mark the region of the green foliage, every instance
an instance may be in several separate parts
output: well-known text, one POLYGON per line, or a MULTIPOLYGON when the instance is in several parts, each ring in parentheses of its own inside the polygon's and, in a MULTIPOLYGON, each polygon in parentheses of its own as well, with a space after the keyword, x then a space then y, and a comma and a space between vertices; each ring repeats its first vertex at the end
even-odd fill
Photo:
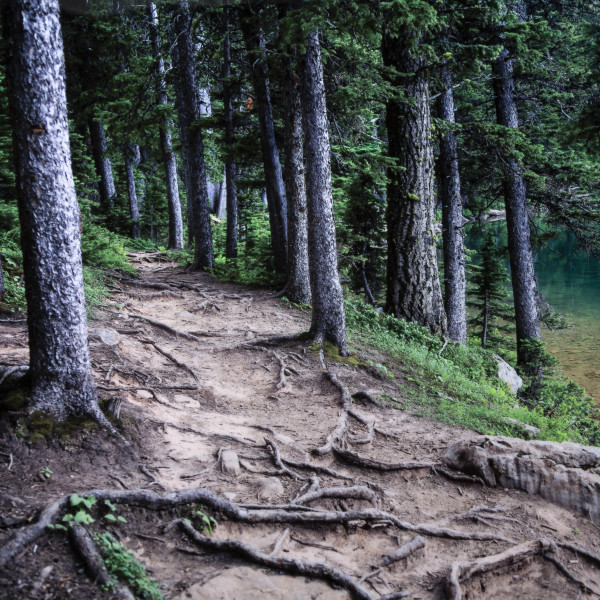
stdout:
POLYGON ((102 554, 106 568, 113 577, 123 580, 141 600, 165 600, 157 582, 149 576, 147 567, 135 558, 131 550, 117 541, 108 533, 94 534, 94 540, 98 545, 102 554))
POLYGON ((471 291, 467 305, 477 311, 469 320, 471 327, 471 335, 479 339, 483 348, 489 347, 498 350, 511 348, 511 343, 507 338, 507 334, 514 334, 514 309, 507 301, 510 297, 506 285, 508 274, 502 263, 502 257, 497 249, 493 231, 488 231, 484 243, 479 251, 481 263, 478 265, 471 263, 470 268, 471 274, 470 279, 471 291))
POLYGON ((93 224, 90 220, 83 223, 82 239, 81 244, 84 264, 91 266, 129 271, 133 270, 127 262, 125 246, 125 241, 123 238, 101 226, 93 224))
POLYGON ((410 407, 420 415, 432 417, 456 425, 465 426, 484 434, 522 436, 522 431, 506 423, 506 416, 541 429, 541 439, 598 443, 598 424, 593 420, 596 413, 589 399, 585 400, 579 395, 575 384, 566 387, 566 380, 549 380, 541 394, 547 403, 553 398, 559 398, 560 409, 545 410, 543 405, 535 406, 520 402, 497 377, 498 367, 491 350, 449 343, 440 357, 442 341, 423 327, 386 315, 379 315, 374 308, 354 300, 347 300, 346 311, 349 341, 359 346, 372 357, 383 352, 387 357, 381 366, 407 382, 402 388, 406 405, 398 405, 399 409, 410 407), (568 411, 573 402, 573 412, 568 411))
POLYGON ((215 263, 213 271, 214 275, 220 279, 227 281, 233 281, 250 285, 275 285, 280 283, 274 269, 271 250, 270 232, 268 215, 263 204, 253 203, 247 209, 243 211, 240 219, 242 223, 238 249, 238 259, 225 259, 226 222, 213 222, 213 231, 215 251, 215 263))
POLYGON ((217 522, 215 518, 211 516, 206 514, 203 510, 197 510, 193 512, 192 516, 200 522, 202 530, 208 535, 212 535, 213 531, 217 526, 217 522))

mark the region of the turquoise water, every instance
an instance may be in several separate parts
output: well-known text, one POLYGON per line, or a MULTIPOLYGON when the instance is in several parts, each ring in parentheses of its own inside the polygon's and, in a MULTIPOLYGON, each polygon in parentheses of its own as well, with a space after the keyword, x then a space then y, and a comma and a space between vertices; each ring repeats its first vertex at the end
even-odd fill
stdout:
MULTIPOLYGON (((600 262, 580 250, 575 236, 566 231, 557 238, 551 241, 544 247, 536 251, 536 271, 539 289, 549 303, 558 311, 566 314, 573 325, 570 329, 553 331, 543 328, 542 336, 547 345, 547 349, 559 359, 564 373, 584 387, 600 406, 600 262)), ((467 232, 467 247, 476 249, 481 243, 483 237, 480 228, 472 225, 467 232)), ((487 225, 497 231, 500 243, 506 243, 505 224, 501 222, 487 225)))

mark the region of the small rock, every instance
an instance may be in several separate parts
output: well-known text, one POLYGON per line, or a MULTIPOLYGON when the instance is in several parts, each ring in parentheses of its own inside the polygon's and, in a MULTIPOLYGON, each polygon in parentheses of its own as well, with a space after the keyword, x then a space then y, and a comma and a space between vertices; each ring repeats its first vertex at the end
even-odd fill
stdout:
POLYGON ((149 399, 153 398, 153 394, 150 392, 146 390, 137 390, 136 392, 136 396, 141 399, 149 399))
POLYGON ((177 315, 181 318, 185 320, 190 320, 194 321, 195 320, 195 316, 191 313, 188 311, 184 311, 186 310, 182 311, 177 315))
POLYGON ((283 486, 281 482, 278 478, 274 477, 266 478, 260 480, 258 492, 258 499, 264 500, 280 496, 284 494, 284 490, 283 486))
POLYGON ((254 339, 255 335, 252 331, 247 331, 245 335, 245 339, 247 340, 251 340, 254 339))
POLYGON ((221 453, 221 468, 224 473, 237 477, 240 473, 240 467, 239 460, 237 455, 234 451, 230 450, 226 450, 221 453))
POLYGON ((190 397, 182 394, 174 394, 174 399, 176 402, 197 404, 197 401, 190 397))
POLYGON ((540 434, 540 429, 536 427, 522 422, 513 418, 507 417, 503 419, 507 424, 515 426, 518 429, 523 433, 526 439, 533 439, 537 438, 540 434))
POLYGON ((508 386, 512 393, 516 394, 523 385, 523 380, 517 373, 515 369, 498 355, 493 355, 498 364, 498 378, 505 382, 508 386))
POLYGON ((232 492, 227 492, 223 493, 223 496, 228 499, 228 500, 233 502, 235 499, 237 495, 236 493, 232 492))
POLYGON ((121 336, 116 330, 112 329, 104 329, 99 332, 99 336, 102 342, 110 346, 116 346, 121 340, 121 336))

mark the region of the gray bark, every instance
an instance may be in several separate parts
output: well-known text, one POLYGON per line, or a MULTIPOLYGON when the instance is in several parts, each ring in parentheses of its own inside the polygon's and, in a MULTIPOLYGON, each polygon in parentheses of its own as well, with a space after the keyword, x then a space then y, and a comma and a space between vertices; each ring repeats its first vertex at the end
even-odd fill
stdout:
POLYGON ((388 204, 386 214, 388 233, 387 311, 398 317, 426 326, 433 332, 446 332, 446 320, 441 293, 433 228, 434 208, 434 184, 432 137, 429 101, 429 86, 425 60, 411 54, 408 41, 416 36, 416 31, 384 31, 382 46, 384 64, 397 70, 390 82, 403 91, 407 100, 403 102, 393 98, 388 100, 386 110, 389 156, 396 160, 396 165, 388 170, 389 183, 387 192, 388 204))
MULTIPOLYGON (((169 217, 169 226, 168 249, 177 251, 182 250, 184 245, 182 215, 178 184, 176 158, 172 148, 171 127, 169 120, 166 116, 160 127, 160 141, 162 157, 165 171, 165 180, 167 196, 169 217)), ((168 102, 166 88, 164 63, 161 52, 159 26, 157 9, 154 2, 148 2, 148 8, 150 19, 150 31, 154 58, 156 62, 157 86, 157 100, 159 105, 166 106, 168 102)))
POLYGON ((5 5, 3 18, 8 49, 7 81, 13 133, 17 195, 21 228, 30 352, 31 398, 30 410, 42 410, 61 420, 73 414, 87 414, 99 421, 107 423, 99 409, 92 375, 88 344, 88 333, 83 286, 80 240, 80 216, 72 175, 66 104, 64 58, 57 0, 15 0, 5 5))
POLYGON ((287 211, 288 233, 288 269, 285 293, 290 300, 307 304, 311 302, 311 293, 309 273, 307 212, 305 184, 305 170, 303 152, 302 117, 302 109, 300 95, 300 79, 290 60, 284 75, 284 106, 285 152, 284 175, 288 204, 287 211))
POLYGON ((140 216, 138 198, 134 168, 140 163, 140 156, 139 147, 134 144, 126 144, 124 150, 124 155, 126 171, 126 176, 131 219, 131 233, 132 239, 139 239, 141 234, 140 227, 140 216))
MULTIPOLYGON (((536 287, 533 256, 531 246, 526 190, 522 167, 518 160, 510 156, 505 156, 504 191, 511 276, 514 299, 517 340, 517 357, 519 365, 526 366, 533 358, 523 342, 533 339, 540 339, 540 328, 536 298, 536 287)), ((496 111, 498 124, 508 128, 518 128, 518 115, 514 95, 513 65, 508 52, 505 48, 492 65, 492 72, 496 111)), ((542 375, 538 370, 534 369, 536 375, 542 375)))
POLYGON ((310 333, 318 344, 328 340, 338 347, 341 354, 347 354, 344 303, 338 272, 336 238, 330 162, 330 146, 319 36, 316 30, 308 34, 306 42, 306 52, 302 60, 302 105, 304 132, 304 150, 306 165, 306 191, 308 222, 308 247, 310 266, 310 282, 312 293, 312 320, 310 333))
MULTIPOLYGON (((467 336, 465 257, 460 174, 459 170, 457 141, 455 131, 451 128, 440 140, 439 170, 440 174, 440 192, 442 207, 442 223, 445 291, 444 302, 448 326, 448 336, 454 341, 466 344, 467 336)), ((455 122, 454 100, 451 70, 446 62, 440 68, 440 76, 443 89, 438 102, 439 117, 444 120, 452 127, 455 122)))
POLYGON ((101 205, 106 209, 112 208, 115 194, 116 194, 111 162, 107 155, 107 144, 105 130, 103 125, 100 121, 90 118, 88 122, 92 147, 92 153, 97 175, 99 178, 99 192, 101 205))
POLYGON ((225 32, 223 44, 223 69, 222 73, 225 128, 225 142, 227 154, 225 158, 226 210, 227 222, 226 245, 225 258, 236 258, 238 241, 238 211, 237 190, 235 181, 236 173, 236 163, 232 152, 234 141, 234 113, 232 101, 233 92, 231 82, 231 67, 229 23, 230 9, 225 6, 223 21, 225 32))
POLYGON ((271 233, 271 240, 276 271, 284 275, 287 270, 287 202, 281 166, 275 136, 275 131, 270 92, 269 72, 266 60, 265 41, 261 27, 257 22, 258 15, 249 8, 245 6, 240 12, 240 22, 245 41, 246 47, 250 55, 252 79, 260 128, 261 141, 271 233))
POLYGON ((194 269, 212 268, 214 261, 212 235, 208 197, 202 132, 197 122, 200 118, 200 105, 199 92, 196 80, 194 56, 191 34, 191 21, 188 1, 183 1, 176 4, 175 18, 176 50, 172 55, 176 69, 176 92, 179 97, 180 121, 180 128, 185 131, 182 142, 185 146, 186 169, 189 180, 188 199, 192 209, 192 228, 195 248, 194 269))

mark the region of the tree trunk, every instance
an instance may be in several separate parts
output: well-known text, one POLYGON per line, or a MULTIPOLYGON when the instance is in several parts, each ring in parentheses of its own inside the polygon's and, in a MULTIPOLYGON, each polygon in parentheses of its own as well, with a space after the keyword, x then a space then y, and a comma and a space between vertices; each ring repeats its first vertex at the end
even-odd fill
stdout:
POLYGON ((396 74, 389 81, 404 93, 406 101, 390 98, 387 103, 386 118, 388 134, 388 153, 397 163, 388 170, 388 202, 386 214, 388 234, 387 311, 398 317, 426 326, 433 332, 446 332, 446 323, 438 272, 436 251, 433 230, 434 204, 433 181, 434 183, 432 137, 430 117, 428 76, 425 59, 411 55, 408 42, 418 34, 412 30, 390 32, 383 31, 382 52, 385 66, 396 68, 396 74))
POLYGON ((311 300, 311 292, 309 274, 307 213, 305 188, 302 125, 302 110, 300 94, 300 81, 290 59, 284 74, 284 106, 285 152, 284 175, 288 205, 287 215, 288 229, 288 270, 285 294, 291 301, 309 304, 311 300))
POLYGON ((99 178, 99 191, 101 206, 106 210, 113 208, 114 198, 116 193, 111 163, 107 155, 107 144, 105 130, 103 124, 99 121, 89 117, 88 122, 92 147, 92 153, 97 175, 99 178))
MULTIPOLYGON (((177 175, 177 167, 176 158, 172 148, 171 131, 171 124, 166 116, 160 127, 160 144, 164 167, 169 217, 169 226, 168 249, 178 251, 183 249, 184 242, 183 235, 183 225, 177 175)), ((150 31, 154 58, 156 62, 157 84, 157 101, 160 106, 166 106, 168 102, 164 71, 165 73, 164 63, 161 53, 159 26, 157 9, 154 2, 148 2, 148 8, 150 19, 150 31)))
POLYGON ((30 411, 42 410, 61 420, 73 414, 88 415, 108 425, 99 408, 92 373, 88 345, 88 333, 83 283, 80 241, 80 217, 71 167, 64 73, 64 58, 57 0, 15 0, 5 4, 3 19, 8 47, 8 63, 7 78, 13 132, 16 180, 24 266, 30 353, 31 395, 30 411))
POLYGON ((191 22, 188 1, 177 3, 175 13, 176 50, 173 54, 174 63, 176 68, 176 92, 180 100, 180 127, 185 130, 184 139, 187 175, 189 179, 188 201, 192 208, 192 224, 195 248, 194 269, 212 268, 214 261, 213 246, 204 157, 204 148, 201 128, 197 123, 200 118, 200 101, 195 72, 195 64, 191 34, 191 22))
POLYGON ((444 302, 448 326, 448 336, 454 341, 466 344, 467 336, 465 258, 460 175, 458 161, 458 154, 456 134, 452 128, 455 122, 454 100, 451 70, 447 63, 443 63, 440 70, 440 76, 443 89, 438 102, 439 117, 448 123, 451 128, 440 140, 439 170, 440 174, 440 192, 442 207, 442 214, 445 292, 444 302))
POLYGON ((310 333, 319 344, 328 339, 339 348, 341 354, 347 354, 344 303, 338 272, 336 238, 331 178, 330 147, 320 46, 318 33, 315 29, 308 34, 306 42, 306 53, 302 60, 302 104, 304 131, 304 149, 306 164, 306 192, 308 219, 308 247, 310 266, 310 282, 312 293, 312 320, 310 333))
POLYGON ((232 153, 234 142, 234 114, 232 101, 231 68, 229 22, 230 10, 226 5, 223 15, 223 24, 225 31, 223 43, 223 69, 222 73, 225 128, 225 144, 227 153, 225 159, 226 208, 227 225, 225 258, 236 258, 238 241, 238 211, 237 190, 235 181, 236 171, 235 159, 232 153))
POLYGON ((274 257, 275 268, 280 274, 285 274, 287 270, 287 203, 282 173, 275 136, 275 132, 270 93, 269 75, 268 66, 266 61, 265 40, 261 27, 256 22, 258 15, 249 8, 245 7, 239 11, 241 26, 252 67, 251 72, 260 128, 261 140, 271 233, 271 240, 274 257))
MULTIPOLYGON (((540 328, 536 298, 536 287, 533 258, 531 249, 529 221, 525 183, 521 164, 511 156, 505 156, 504 191, 511 276, 514 299, 517 342, 517 360, 521 366, 531 365, 535 358, 527 347, 527 340, 540 339, 540 328)), ((499 56, 492 64, 492 73, 497 120, 500 125, 509 128, 518 128, 518 115, 514 95, 513 66, 507 50, 503 49, 499 56)), ((533 367, 528 374, 541 376, 541 370, 533 367)))
POLYGON ((138 165, 140 161, 140 156, 139 147, 134 144, 126 144, 124 150, 124 155, 126 171, 126 176, 131 218, 131 235, 132 239, 137 239, 141 237, 140 224, 140 215, 134 167, 138 165))

